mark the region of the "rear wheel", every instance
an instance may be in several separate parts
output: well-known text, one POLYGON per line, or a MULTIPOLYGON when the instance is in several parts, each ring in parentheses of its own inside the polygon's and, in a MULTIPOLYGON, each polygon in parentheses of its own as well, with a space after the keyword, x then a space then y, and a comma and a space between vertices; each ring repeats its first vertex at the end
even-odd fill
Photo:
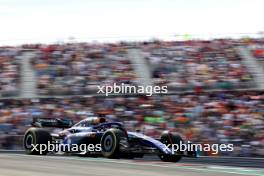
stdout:
POLYGON ((24 146, 26 153, 34 155, 46 155, 48 152, 48 145, 47 147, 49 140, 51 143, 52 139, 52 138, 49 132, 43 129, 37 128, 31 128, 27 130, 24 136, 24 141, 23 139, 24 146), (46 145, 45 148, 41 148, 41 144, 46 145))
POLYGON ((125 133, 121 130, 117 129, 108 129, 103 135, 101 139, 101 151, 103 156, 107 158, 118 158, 121 156, 120 151, 120 139, 122 138, 126 138, 126 137, 125 133))
MULTIPOLYGON (((183 140, 180 135, 176 134, 173 134, 168 132, 164 132, 161 136, 161 142, 165 144, 165 145, 174 144, 178 145, 179 146, 182 141, 183 144, 183 140)), ((179 152, 178 155, 174 155, 160 154, 159 156, 162 161, 169 162, 177 162, 181 160, 182 156, 179 154, 183 154, 179 152)))

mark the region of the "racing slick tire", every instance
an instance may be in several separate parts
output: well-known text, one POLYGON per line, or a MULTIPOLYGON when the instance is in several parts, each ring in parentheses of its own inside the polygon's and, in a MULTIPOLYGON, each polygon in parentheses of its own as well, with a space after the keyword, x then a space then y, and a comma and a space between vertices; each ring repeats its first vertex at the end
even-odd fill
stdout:
POLYGON ((100 142, 101 146, 101 152, 104 157, 109 158, 119 158, 121 157, 120 148, 120 139, 123 138, 127 138, 125 132, 119 129, 108 129, 103 135, 100 142))
MULTIPOLYGON (((165 144, 166 145, 171 144, 175 144, 180 145, 180 142, 184 143, 183 142, 183 140, 181 136, 177 134, 173 134, 169 132, 165 132, 163 133, 162 133, 160 138, 161 142, 165 144)), ((180 155, 172 155, 160 154, 159 156, 162 161, 167 162, 177 162, 181 160, 182 156, 180 155)), ((180 152, 179 154, 181 154, 180 152)))
POLYGON ((23 143, 25 150, 27 154, 36 155, 46 155, 48 152, 48 145, 47 147, 49 140, 51 143, 52 139, 52 138, 49 132, 43 129, 39 128, 31 128, 27 130, 24 136, 23 143), (45 144, 46 146, 43 150, 40 146, 40 144, 45 144), (35 147, 32 146, 34 145, 35 147))

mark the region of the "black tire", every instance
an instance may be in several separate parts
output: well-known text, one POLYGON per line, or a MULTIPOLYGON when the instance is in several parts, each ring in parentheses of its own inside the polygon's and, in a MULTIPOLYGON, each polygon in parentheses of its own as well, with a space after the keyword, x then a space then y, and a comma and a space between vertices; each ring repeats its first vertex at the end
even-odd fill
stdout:
POLYGON ((103 135, 100 142, 101 146, 101 152, 104 157, 109 158, 120 158, 121 154, 119 148, 120 150, 120 139, 123 138, 127 138, 125 132, 121 131, 123 130, 115 129, 108 129, 103 135))
MULTIPOLYGON (((172 144, 177 144, 179 145, 181 141, 183 144, 183 140, 181 136, 177 134, 173 134, 168 132, 164 132, 161 136, 160 138, 161 142, 165 144, 165 145, 172 144)), ((178 153, 178 155, 172 155, 160 154, 159 156, 162 161, 167 162, 176 162, 180 161, 182 157, 181 154, 183 153, 178 153)))
MULTIPOLYGON (((49 132, 43 129, 39 128, 31 128, 27 130, 24 136, 23 145, 27 154, 36 155, 45 155, 48 153, 48 149, 44 150, 45 151, 40 150, 40 144, 43 144, 48 145, 49 144, 47 143, 52 141, 52 138, 49 132), (32 145, 32 144, 36 146, 35 149, 32 145)), ((45 146, 47 147, 49 146, 45 146)))

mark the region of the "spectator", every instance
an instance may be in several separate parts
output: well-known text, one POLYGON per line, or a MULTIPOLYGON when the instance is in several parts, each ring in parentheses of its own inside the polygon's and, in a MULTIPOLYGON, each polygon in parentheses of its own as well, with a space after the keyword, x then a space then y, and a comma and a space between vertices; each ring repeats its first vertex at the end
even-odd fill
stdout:
MULTIPOLYGON (((264 92, 248 91, 246 92, 219 92, 195 94, 183 94, 163 96, 143 97, 122 97, 104 98, 100 97, 80 98, 74 98, 27 100, 5 100, 0 108, 0 132, 7 134, 19 135, 23 135, 31 121, 32 117, 39 117, 70 118, 76 122, 90 116, 102 116, 114 121, 123 121, 129 130, 141 129, 147 135, 157 137, 165 130, 169 130, 181 133, 185 136, 186 140, 190 140, 196 143, 229 143, 233 144, 237 150, 233 153, 228 153, 234 155, 249 156, 262 155, 261 151, 264 145, 264 113, 263 109, 264 105, 264 92)), ((4 139, 1 139, 2 143, 4 139)))

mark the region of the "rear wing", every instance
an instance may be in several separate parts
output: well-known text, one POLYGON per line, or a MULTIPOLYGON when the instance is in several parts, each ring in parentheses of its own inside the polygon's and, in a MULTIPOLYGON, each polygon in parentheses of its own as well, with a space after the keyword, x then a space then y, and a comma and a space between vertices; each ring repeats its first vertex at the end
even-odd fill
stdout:
POLYGON ((65 119, 51 118, 33 118, 33 120, 31 124, 32 126, 37 127, 46 127, 63 128, 69 128, 73 125, 73 121, 69 119, 65 119))

